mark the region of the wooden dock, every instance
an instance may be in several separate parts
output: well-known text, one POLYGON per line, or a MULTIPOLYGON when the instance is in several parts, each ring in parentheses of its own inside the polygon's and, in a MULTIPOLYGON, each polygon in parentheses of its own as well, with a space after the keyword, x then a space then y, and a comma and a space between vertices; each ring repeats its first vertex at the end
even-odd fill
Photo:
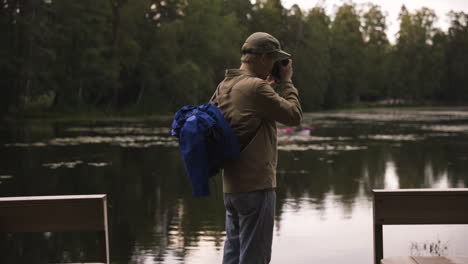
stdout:
POLYGON ((468 257, 459 256, 447 257, 415 257, 409 256, 386 258, 384 260, 383 249, 383 225, 410 225, 451 224, 468 224, 468 188, 462 188, 458 189, 411 189, 389 190, 373 190, 373 195, 374 199, 373 208, 374 246, 374 264, 468 264, 468 257))

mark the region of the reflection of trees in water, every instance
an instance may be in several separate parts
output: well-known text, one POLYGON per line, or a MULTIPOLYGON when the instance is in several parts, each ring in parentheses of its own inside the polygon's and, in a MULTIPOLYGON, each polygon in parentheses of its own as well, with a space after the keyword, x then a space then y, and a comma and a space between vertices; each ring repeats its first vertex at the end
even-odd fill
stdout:
MULTIPOLYGON (((127 229, 123 237, 114 237, 111 242, 120 249, 119 243, 125 243, 125 235, 134 235, 134 244, 128 248, 134 250, 126 256, 116 256, 120 261, 129 257, 137 263, 142 263, 141 257, 148 254, 153 255, 156 261, 163 261, 167 255, 171 254, 182 260, 186 257, 190 247, 197 247, 200 241, 208 238, 217 247, 221 246, 224 235, 224 209, 222 203, 222 194, 219 189, 217 193, 212 185, 214 194, 207 198, 193 199, 177 149, 150 149, 146 151, 136 150, 132 153, 128 153, 129 157, 122 157, 122 163, 125 167, 112 169, 120 171, 123 182, 114 185, 121 189, 113 191, 113 205, 120 210, 113 219, 113 231, 120 232, 127 229)), ((216 186, 220 188, 220 182, 216 186)))
MULTIPOLYGON (((407 144, 398 149, 394 150, 393 156, 395 160, 400 183, 400 188, 424 188, 439 187, 437 184, 444 180, 445 176, 447 181, 446 187, 461 187, 466 186, 468 179, 468 175, 466 172, 466 163, 457 157, 462 157, 467 155, 466 150, 468 148, 463 148, 455 142, 447 143, 447 141, 434 141, 431 145, 426 142, 407 144)), ((443 184, 441 187, 445 187, 443 184)))
POLYGON ((94 232, 68 233, 65 233, 0 233, 0 259, 0 263, 43 263, 84 262, 95 261, 99 259, 103 260, 103 255, 105 248, 105 243, 102 236, 102 233, 94 232))
MULTIPOLYGON (((324 153, 312 151, 305 152, 290 153, 290 152, 280 153, 280 168, 286 172, 278 174, 278 202, 277 208, 281 209, 283 200, 287 197, 298 201, 305 197, 313 198, 311 201, 318 204, 323 204, 327 194, 331 192, 340 197, 343 204, 352 204, 353 200, 358 194, 361 185, 367 186, 369 181, 372 177, 362 176, 373 172, 364 173, 365 169, 369 171, 373 168, 366 168, 367 161, 360 155, 356 154, 364 151, 353 151, 341 153, 334 155, 327 155, 324 153), (287 171, 294 170, 298 170, 298 166, 309 173, 289 175, 287 171), (295 160, 287 156, 295 155, 295 160), (333 162, 326 162, 331 159, 333 162)), ((322 205, 317 208, 324 208, 322 205)))
POLYGON ((370 145, 367 150, 350 151, 329 155, 325 152, 318 151, 296 152, 280 152, 278 180, 279 187, 278 194, 277 214, 281 214, 285 199, 295 199, 297 204, 305 198, 314 203, 318 204, 317 210, 325 210, 326 208, 323 204, 327 195, 334 194, 340 202, 342 208, 346 215, 352 214, 353 205, 358 197, 363 195, 369 199, 372 199, 371 189, 376 188, 384 188, 388 162, 392 162, 396 168, 396 175, 399 188, 420 188, 445 187, 441 184, 446 176, 448 187, 465 187, 468 182, 468 163, 464 159, 456 157, 468 157, 467 148, 463 148, 457 145, 446 145, 446 141, 422 142, 410 142, 397 145, 386 144, 370 145), (296 172, 301 170, 307 172, 301 174, 296 172))
MULTIPOLYGON (((191 247, 199 247, 201 242, 207 242, 220 249, 224 238, 224 217, 223 198, 219 176, 216 184, 212 184, 213 196, 201 199, 193 198, 180 158, 178 149, 161 147, 144 149, 119 147, 95 144, 70 147, 24 148, 0 152, 0 156, 7 168, 15 172, 14 177, 5 184, 0 185, 1 196, 109 193, 109 215, 111 250, 111 257, 114 263, 143 263, 145 256, 150 255, 154 261, 163 262, 169 254, 184 261, 191 247), (88 161, 110 162, 112 166, 100 168, 81 166, 71 169, 52 170, 42 167, 42 163, 77 159, 88 161)), ((371 188, 384 188, 388 161, 394 164, 400 188, 423 188, 430 187, 446 178, 449 187, 466 187, 468 180, 468 161, 462 158, 468 157, 468 147, 465 139, 442 139, 438 140, 415 142, 404 142, 397 145, 384 142, 357 142, 369 147, 365 150, 345 151, 330 154, 325 151, 279 152, 276 228, 280 228, 283 210, 287 204, 299 211, 304 201, 315 204, 314 209, 322 213, 327 210, 327 198, 333 195, 345 217, 353 214, 354 205, 363 197, 371 199, 371 188)), ((0 234, 0 245, 3 250, 7 244, 13 249, 1 252, 29 252, 24 258, 32 259, 31 263, 39 263, 43 256, 39 255, 47 247, 57 246, 58 250, 52 252, 52 257, 60 262, 70 257, 92 255, 96 238, 55 234, 47 238, 40 234, 34 237, 12 239, 0 234), (60 252, 71 247, 66 253, 60 252)), ((363 133, 362 127, 354 131, 329 131, 331 136, 358 135, 363 133)), ((54 126, 41 132, 55 138, 61 130, 54 126)), ((36 142, 35 134, 27 132, 24 136, 36 142)), ((17 139, 11 140, 21 142, 21 136, 8 135, 17 139)), ((2 259, 8 259, 9 255, 3 254, 2 259)))
POLYGON ((454 138, 451 142, 452 145, 456 145, 458 147, 448 150, 451 156, 450 162, 448 168, 448 178, 451 186, 456 187, 466 187, 468 180, 468 142, 465 138, 458 139, 460 138, 454 138))
MULTIPOLYGON (((146 149, 126 148, 98 145, 81 145, 70 147, 52 147, 38 148, 30 147, 11 150, 7 153, 0 152, 1 157, 10 168, 4 168, 15 172, 15 176, 7 185, 0 185, 2 196, 108 193, 111 254, 111 259, 116 263, 142 262, 143 253, 149 254, 162 261, 170 251, 180 259, 185 258, 188 247, 196 247, 200 240, 209 240, 217 247, 221 246, 224 235, 224 209, 222 203, 222 193, 218 190, 216 199, 212 196, 206 199, 192 199, 191 191, 185 176, 178 149, 174 148, 150 148, 146 149), (44 162, 61 161, 77 158, 83 160, 93 160, 110 162, 112 166, 101 168, 94 168, 86 166, 77 166, 73 169, 61 169, 51 170, 41 166, 44 162)), ((11 253, 2 255, 2 260, 18 259, 19 253, 26 262, 37 263, 50 260, 65 261, 69 258, 76 260, 89 256, 94 252, 82 248, 96 248, 94 240, 85 239, 80 233, 72 236, 65 236, 60 233, 53 233, 48 237, 40 234, 19 235, 11 237, 1 233, 0 244, 2 251, 11 253), (47 254, 47 247, 56 248, 47 254)), ((30 128, 19 127, 23 133, 8 135, 7 140, 25 142, 38 140, 31 133, 30 128)), ((61 130, 48 129, 45 138, 58 137, 61 130)), ((13 263, 16 261, 0 261, 2 263, 13 263)), ((222 186, 218 181, 217 188, 222 186)), ((49 124, 51 128, 57 125, 49 124)))

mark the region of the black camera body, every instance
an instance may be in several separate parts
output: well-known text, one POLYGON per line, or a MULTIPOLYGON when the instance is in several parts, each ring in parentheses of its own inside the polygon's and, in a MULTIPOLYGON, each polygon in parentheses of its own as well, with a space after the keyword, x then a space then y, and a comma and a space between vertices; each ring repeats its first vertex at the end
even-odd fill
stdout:
POLYGON ((289 59, 284 59, 282 60, 276 61, 274 65, 272 70, 271 75, 273 78, 279 81, 281 80, 281 76, 280 71, 281 67, 284 67, 288 65, 289 63, 289 59))

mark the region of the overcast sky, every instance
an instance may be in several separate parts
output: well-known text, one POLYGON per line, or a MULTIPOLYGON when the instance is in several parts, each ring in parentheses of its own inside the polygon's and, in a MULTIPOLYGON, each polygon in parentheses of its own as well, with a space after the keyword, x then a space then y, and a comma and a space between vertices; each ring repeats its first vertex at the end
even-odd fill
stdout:
MULTIPOLYGON (((399 24, 397 20, 400 9, 404 3, 411 13, 416 9, 423 7, 427 7, 435 10, 439 19, 436 25, 446 31, 449 26, 449 22, 446 15, 450 10, 468 12, 468 0, 371 0, 373 1, 365 0, 354 0, 353 2, 357 4, 372 2, 382 7, 382 10, 388 13, 387 20, 387 25, 388 27, 387 34, 392 43, 399 28, 399 24)), ((314 7, 321 0, 282 0, 283 6, 289 9, 293 4, 298 4, 302 10, 308 10, 314 7)), ((336 6, 340 6, 343 2, 342 0, 325 0, 325 6, 329 15, 335 10, 336 6)))

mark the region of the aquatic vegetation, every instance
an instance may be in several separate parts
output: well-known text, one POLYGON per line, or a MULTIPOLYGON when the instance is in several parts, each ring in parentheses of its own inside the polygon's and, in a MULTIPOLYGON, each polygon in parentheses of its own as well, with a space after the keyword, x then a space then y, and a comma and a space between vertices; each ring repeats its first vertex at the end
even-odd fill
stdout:
POLYGON ((172 147, 176 147, 178 146, 178 142, 176 141, 156 141, 152 142, 144 143, 140 142, 122 143, 121 143, 117 145, 121 147, 132 148, 146 148, 154 146, 161 146, 172 147))
POLYGON ((83 161, 77 160, 78 161, 66 162, 50 163, 46 163, 41 166, 46 167, 47 167, 51 169, 55 169, 63 167, 66 168, 73 168, 77 166, 78 165, 83 163, 83 161))
POLYGON ((308 136, 294 135, 290 135, 292 136, 286 135, 281 135, 283 136, 278 136, 278 143, 279 145, 283 145, 290 144, 296 142, 315 142, 332 141, 336 142, 337 141, 343 141, 352 140, 352 138, 350 137, 330 137, 314 136, 306 135, 308 136))
POLYGON ((40 142, 36 142, 34 143, 9 143, 4 145, 4 146, 9 147, 46 147, 47 145, 46 143, 40 142))
POLYGON ((116 137, 90 136, 67 137, 65 138, 54 138, 50 140, 45 142, 25 143, 13 143, 5 144, 6 147, 34 147, 57 146, 76 146, 84 144, 109 144, 117 146, 125 147, 129 147, 144 148, 152 146, 157 146, 178 147, 178 141, 172 137, 155 136, 133 135, 127 136, 114 136, 116 137))
POLYGON ((301 174, 299 175, 305 174, 309 174, 309 171, 305 170, 292 170, 278 169, 277 172, 279 174, 301 174))
POLYGON ((278 146, 278 150, 287 151, 305 151, 309 150, 324 151, 333 151, 337 152, 342 151, 347 151, 360 150, 367 149, 367 146, 362 146, 340 145, 328 145, 326 144, 322 145, 306 144, 302 145, 296 144, 290 144, 288 145, 280 145, 278 146))
POLYGON ((468 133, 468 125, 433 125, 429 126, 423 126, 422 129, 425 130, 436 131, 441 132, 445 132, 458 133, 462 132, 464 133, 468 133))
POLYGON ((410 255, 413 256, 447 256, 448 252, 448 242, 442 243, 440 239, 439 239, 435 242, 427 242, 429 241, 419 243, 417 242, 411 242, 410 245, 410 255))
MULTIPOLYGON (((394 121, 419 122, 424 121, 440 121, 463 120, 468 120, 468 111, 446 110, 440 110, 436 111, 429 109, 425 110, 419 109, 406 109, 383 108, 379 109, 374 109, 339 112, 308 113, 304 117, 305 121, 312 120, 314 124, 318 123, 317 119, 343 119, 346 120, 362 122, 372 122, 379 121, 383 122, 394 121)), ((329 120, 325 122, 331 122, 329 120)))
POLYGON ((100 167, 109 166, 109 163, 105 162, 89 162, 87 163, 89 166, 100 167))
POLYGON ((373 135, 361 136, 358 138, 363 139, 381 140, 396 141, 412 141, 421 140, 425 138, 422 136, 412 134, 408 134, 406 135, 373 135))
POLYGON ((77 161, 64 162, 48 163, 42 164, 43 167, 47 167, 51 169, 66 168, 70 168, 68 169, 74 168, 78 165, 83 164, 87 164, 85 165, 96 167, 101 167, 108 166, 111 164, 107 162, 88 162, 86 163, 80 160, 75 160, 77 161))
POLYGON ((129 136, 104 137, 100 136, 85 136, 62 138, 55 138, 49 141, 49 144, 62 146, 63 145, 69 145, 92 144, 99 144, 106 143, 115 144, 119 145, 121 143, 144 142, 159 142, 157 141, 163 142, 174 141, 174 139, 170 137, 152 136, 134 135, 129 136))
POLYGON ((30 142, 26 143, 22 142, 4 144, 7 147, 36 147, 59 146, 76 146, 84 144, 108 144, 122 147, 145 148, 155 146, 178 147, 178 142, 176 138, 170 136, 170 128, 166 127, 146 127, 142 124, 140 125, 127 126, 107 126, 85 127, 73 127, 65 129, 66 132, 71 132, 79 134, 74 137, 58 137, 39 142, 30 142))
POLYGON ((109 134, 113 135, 118 134, 170 134, 170 128, 162 127, 154 127, 156 128, 138 126, 130 127, 123 126, 121 127, 117 127, 74 127, 66 129, 66 131, 71 132, 90 132, 100 134, 109 134))
POLYGON ((13 176, 11 175, 0 175, 0 184, 2 184, 3 180, 7 180, 13 178, 13 176))

